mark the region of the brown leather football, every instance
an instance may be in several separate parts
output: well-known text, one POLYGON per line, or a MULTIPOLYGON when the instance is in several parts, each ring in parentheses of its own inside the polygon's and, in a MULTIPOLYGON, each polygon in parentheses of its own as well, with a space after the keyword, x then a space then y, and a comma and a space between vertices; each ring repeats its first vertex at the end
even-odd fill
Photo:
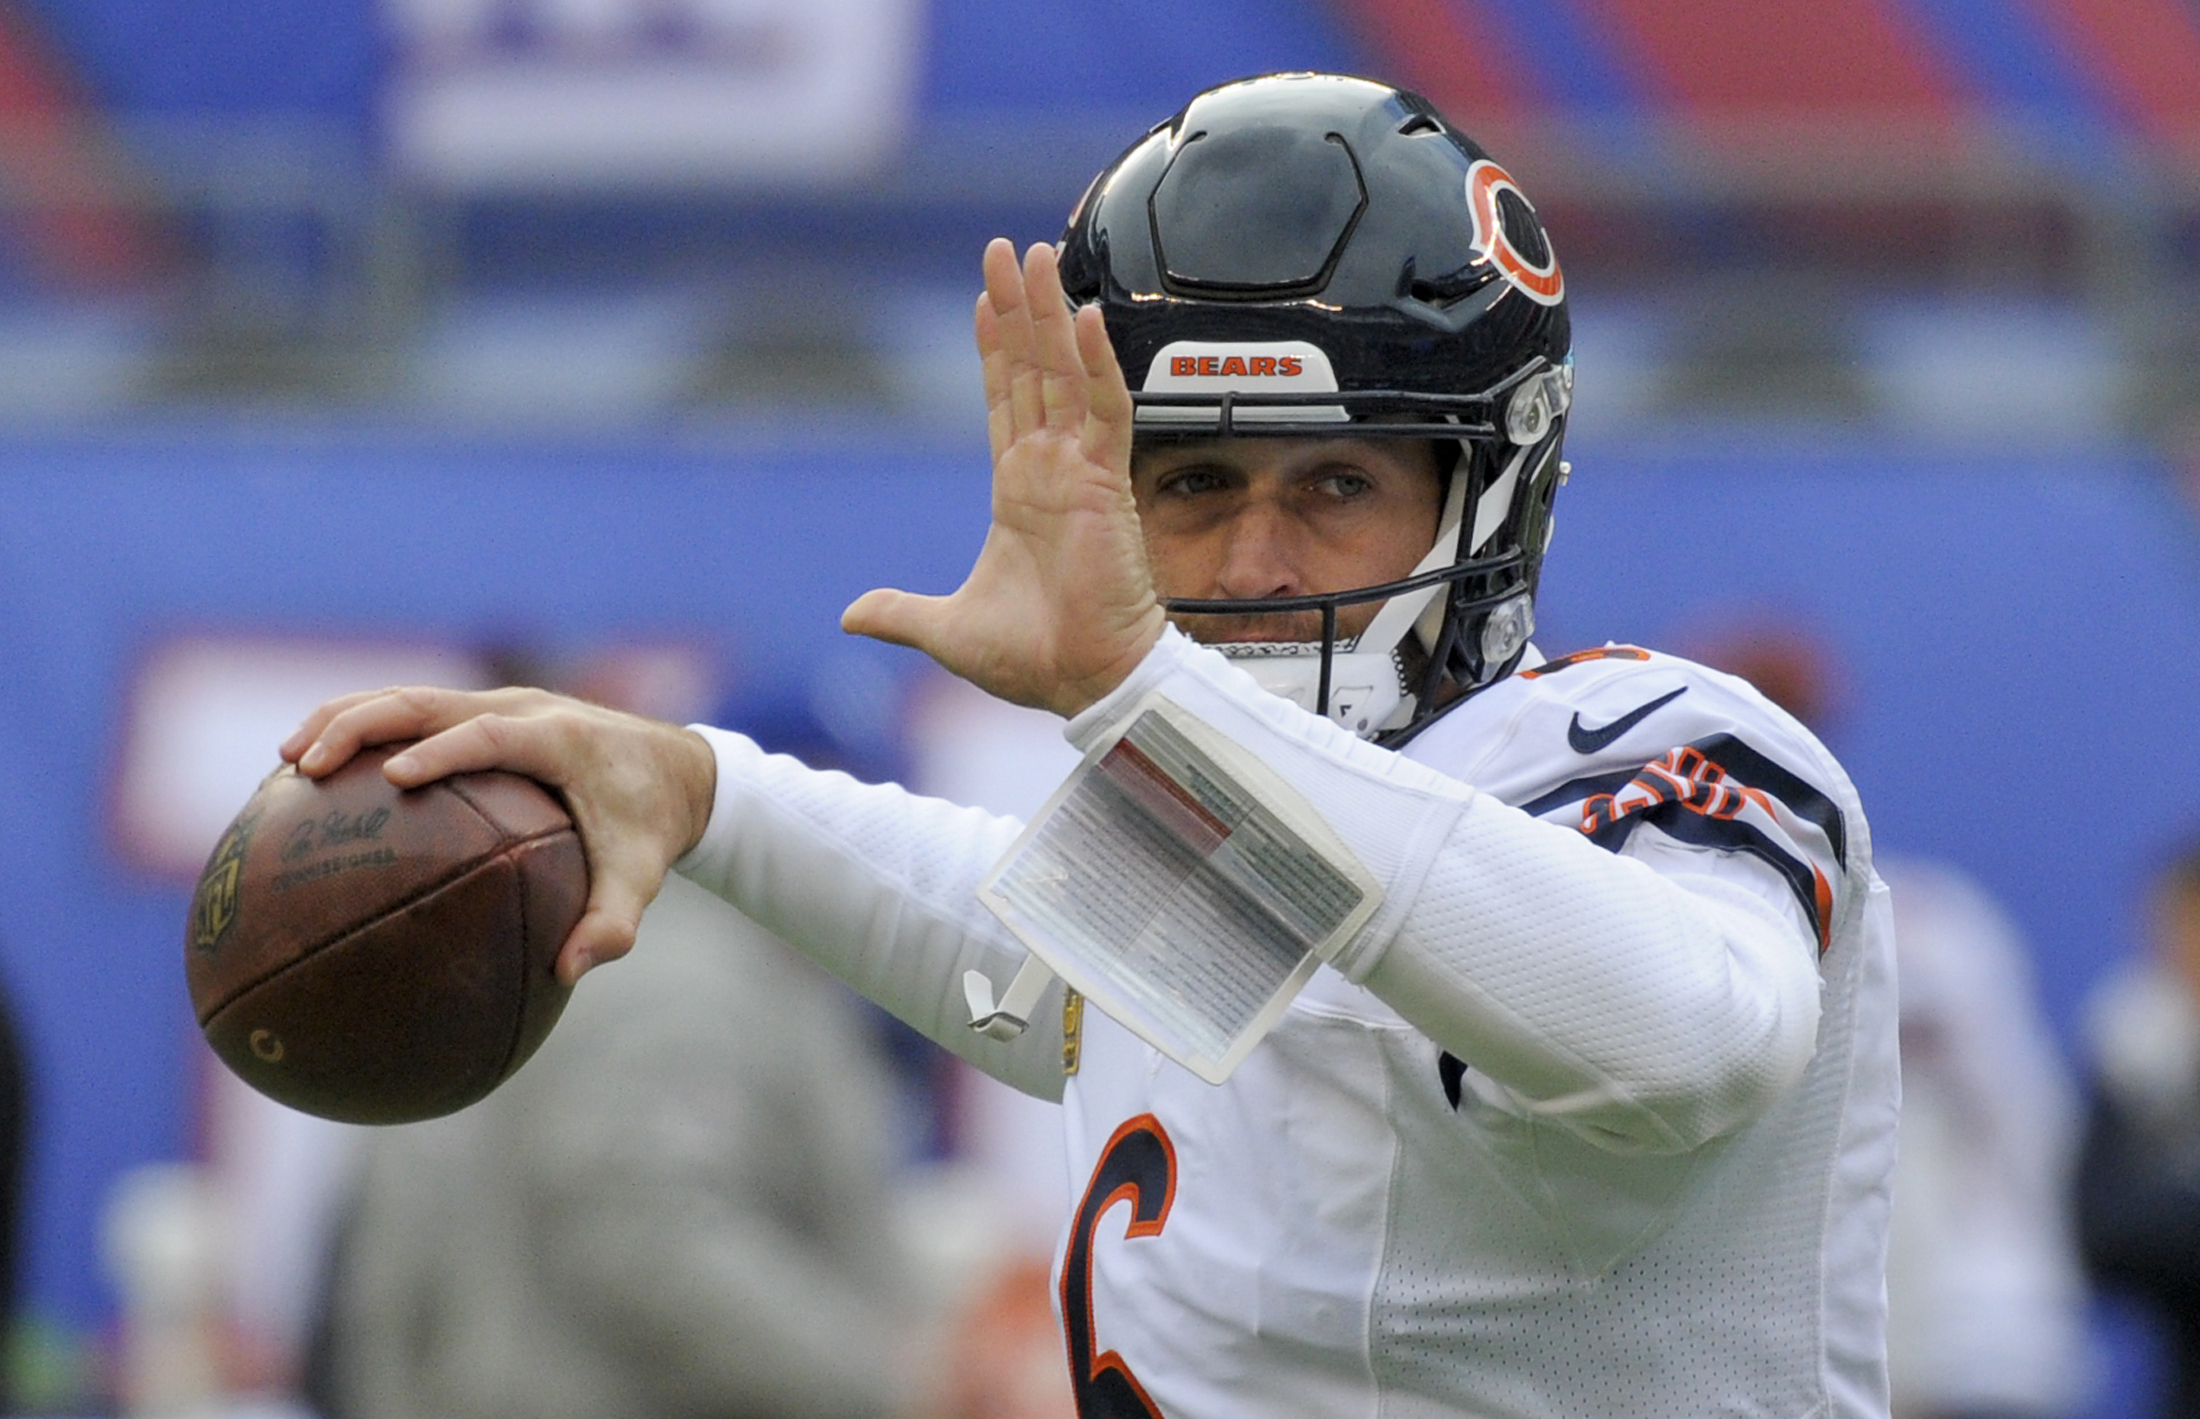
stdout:
POLYGON ((186 974, 197 1020, 217 1056, 257 1090, 300 1111, 347 1122, 385 1124, 439 1117, 481 1098, 525 1062, 555 1024, 569 993, 554 976, 555 954, 586 906, 588 874, 580 840, 561 802, 533 780, 507 773, 467 774, 403 792, 380 772, 396 745, 362 753, 320 782, 281 767, 264 781, 216 846, 194 894, 187 933, 186 974))

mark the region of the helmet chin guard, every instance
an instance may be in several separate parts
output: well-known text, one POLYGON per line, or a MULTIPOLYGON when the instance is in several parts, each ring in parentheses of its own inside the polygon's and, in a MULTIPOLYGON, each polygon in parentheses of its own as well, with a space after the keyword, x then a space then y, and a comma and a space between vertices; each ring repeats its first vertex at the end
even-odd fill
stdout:
POLYGON ((1266 690, 1294 702, 1311 713, 1324 714, 1343 727, 1365 737, 1403 725, 1409 718, 1415 699, 1406 689, 1406 676, 1395 654, 1338 650, 1318 642, 1220 642, 1213 647, 1232 659, 1266 690))

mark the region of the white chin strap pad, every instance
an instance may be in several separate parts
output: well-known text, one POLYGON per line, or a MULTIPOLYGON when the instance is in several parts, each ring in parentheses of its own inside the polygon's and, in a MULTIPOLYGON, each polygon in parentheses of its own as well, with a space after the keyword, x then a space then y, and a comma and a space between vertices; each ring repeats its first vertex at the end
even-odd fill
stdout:
MULTIPOLYGON (((1339 651, 1330 656, 1331 678, 1328 717, 1345 729, 1364 737, 1393 726, 1411 709, 1410 698, 1403 693, 1394 654, 1386 651, 1339 651)), ((1318 712, 1322 646, 1310 642, 1283 648, 1269 644, 1216 646, 1265 690, 1299 705, 1310 713, 1318 712)))

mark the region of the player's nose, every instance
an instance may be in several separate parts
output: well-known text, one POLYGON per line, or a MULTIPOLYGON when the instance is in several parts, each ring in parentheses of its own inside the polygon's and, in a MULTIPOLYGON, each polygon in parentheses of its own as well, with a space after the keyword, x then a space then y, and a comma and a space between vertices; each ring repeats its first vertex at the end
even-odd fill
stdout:
POLYGON ((1217 577, 1217 595, 1232 599, 1297 595, 1303 591, 1296 557, 1299 527, 1289 511, 1276 500, 1257 496, 1239 507, 1225 530, 1223 550, 1217 577))

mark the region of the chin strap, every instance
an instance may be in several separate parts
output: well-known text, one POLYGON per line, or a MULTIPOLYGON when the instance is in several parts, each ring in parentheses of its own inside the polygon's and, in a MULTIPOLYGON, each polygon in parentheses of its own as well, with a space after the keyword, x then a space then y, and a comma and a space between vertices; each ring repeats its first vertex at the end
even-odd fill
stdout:
MULTIPOLYGON (((1385 603, 1352 648, 1361 653, 1391 654, 1403 641, 1409 627, 1415 631, 1425 648, 1432 650, 1440 633, 1445 601, 1451 589, 1449 582, 1393 598, 1385 603)), ((1463 443, 1460 468, 1451 479, 1433 546, 1409 575, 1417 576, 1451 564, 1459 555, 1458 538, 1464 514, 1467 478, 1463 475, 1467 460, 1472 457, 1472 449, 1463 443)), ((1483 520, 1478 509, 1477 525, 1483 520)))

